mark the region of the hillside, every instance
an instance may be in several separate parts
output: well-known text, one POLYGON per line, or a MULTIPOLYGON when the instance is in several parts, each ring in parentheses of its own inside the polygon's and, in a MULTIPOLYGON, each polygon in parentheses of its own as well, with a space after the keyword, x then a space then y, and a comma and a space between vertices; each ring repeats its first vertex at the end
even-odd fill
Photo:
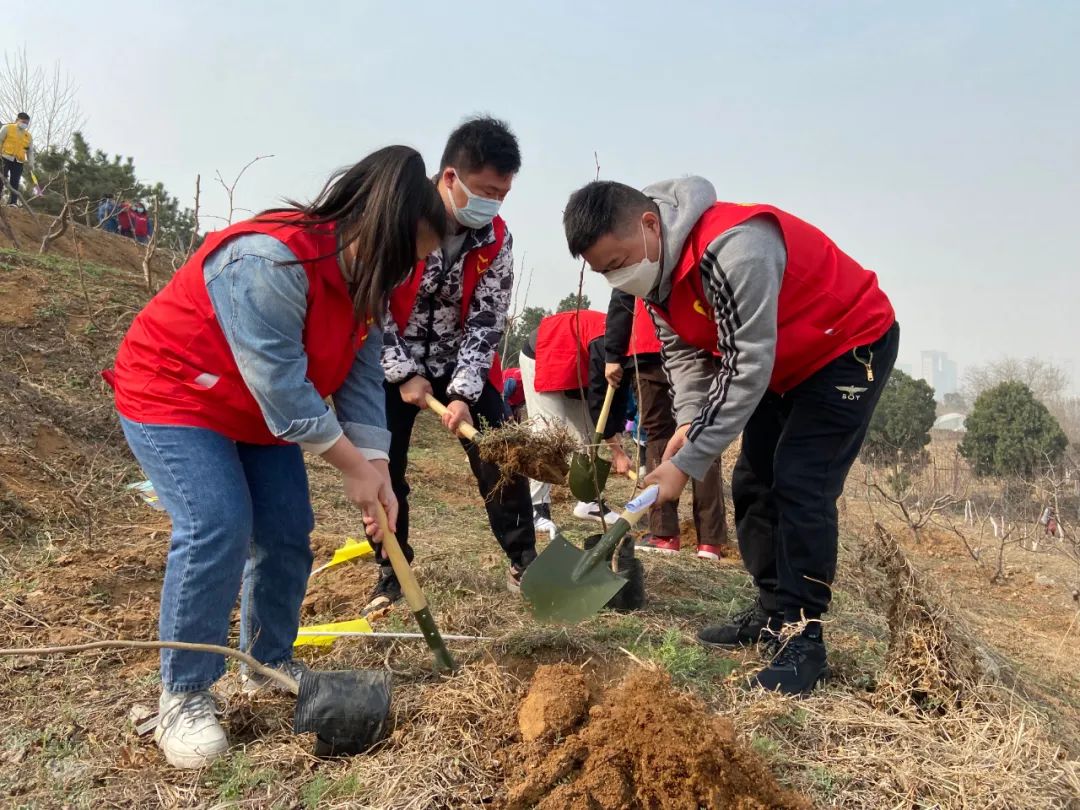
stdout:
MULTIPOLYGON (((634 775, 621 796, 593 805, 616 808, 652 795, 657 807, 693 807, 693 780, 686 794, 648 794, 650 784, 686 786, 700 764, 724 771, 720 793, 741 807, 950 808, 1080 808, 1080 676, 1075 665, 1080 623, 1072 595, 1077 569, 1063 558, 1011 548, 1004 552, 1007 578, 993 585, 953 533, 932 526, 916 545, 894 513, 853 474, 842 504, 842 563, 827 628, 834 680, 801 701, 747 690, 742 684, 760 663, 754 653, 722 655, 698 647, 692 634, 704 622, 724 619, 750 596, 749 582, 737 560, 708 564, 689 555, 645 560, 649 603, 641 613, 605 613, 575 628, 538 627, 504 585, 505 570, 458 445, 428 416, 420 417, 411 464, 416 571, 443 631, 488 639, 452 644, 463 670, 447 679, 433 675, 428 651, 412 641, 345 640, 328 649, 305 648, 302 657, 317 668, 388 668, 393 672, 396 728, 389 741, 367 756, 324 762, 311 757, 311 739, 291 734, 291 698, 239 695, 234 672, 219 684, 234 750, 204 773, 174 772, 148 738, 136 736, 128 713, 156 703, 157 654, 132 651, 49 658, 0 657, 0 797, 10 807, 269 807, 296 808, 583 807, 590 785, 610 779, 600 760, 629 756, 626 745, 649 751, 655 770, 634 775), (580 675, 584 705, 605 704, 565 734, 589 756, 543 783, 544 770, 563 753, 563 738, 524 742, 517 713, 539 664, 570 663, 569 683, 580 675), (654 705, 660 726, 632 727, 654 705), (702 752, 697 731, 720 751, 702 752), (751 792, 728 792, 745 777, 751 792)), ((142 478, 123 441, 101 378, 132 315, 145 302, 140 247, 117 237, 80 228, 39 257, 40 230, 22 211, 5 210, 23 251, 0 238, 0 633, 7 646, 33 646, 111 638, 154 639, 169 520, 124 488, 142 478)), ((355 617, 377 575, 368 560, 336 567, 315 578, 304 603, 305 623, 355 617)), ((316 460, 310 466, 317 525, 314 542, 319 563, 360 526, 331 469, 316 460)), ((398 607, 375 629, 416 631, 408 612, 398 607)), ((556 501, 556 517, 578 541, 587 533, 570 518, 568 501, 556 501)), ((154 264, 155 278, 165 279, 172 267, 163 259, 154 264)))

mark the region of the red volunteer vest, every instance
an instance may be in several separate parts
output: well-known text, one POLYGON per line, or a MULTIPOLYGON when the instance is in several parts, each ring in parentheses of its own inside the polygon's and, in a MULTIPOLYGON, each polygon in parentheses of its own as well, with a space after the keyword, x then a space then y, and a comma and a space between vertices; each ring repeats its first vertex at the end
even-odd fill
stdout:
MULTIPOLYGON (((494 241, 468 252, 464 261, 461 312, 461 323, 463 328, 467 321, 474 293, 480 278, 487 270, 501 249, 505 240, 506 224, 500 216, 493 219, 494 241)), ((410 276, 392 292, 389 306, 391 314, 399 330, 403 331, 414 309, 426 262, 419 261, 410 276)), ((503 383, 503 375, 500 358, 496 352, 487 378, 501 395, 503 383)))
POLYGON ((255 444, 278 444, 243 379, 214 311, 204 282, 203 265, 208 256, 227 241, 242 234, 267 233, 285 244, 302 263, 308 278, 307 309, 302 340, 308 361, 307 377, 321 396, 327 397, 342 385, 367 334, 367 325, 356 323, 353 302, 338 265, 334 227, 301 228, 289 223, 294 214, 270 214, 262 221, 248 220, 209 235, 201 247, 137 316, 119 348, 112 377, 117 410, 128 418, 143 423, 191 426, 210 429, 236 441, 255 444))
POLYGON ((522 383, 522 376, 520 368, 516 367, 503 369, 504 382, 513 379, 516 383, 515 388, 507 400, 507 404, 512 407, 517 407, 524 404, 524 391, 522 383))
POLYGON ((706 351, 730 353, 729 338, 720 339, 717 326, 702 287, 700 263, 709 244, 723 232, 755 216, 767 213, 777 221, 785 241, 787 259, 778 300, 776 350, 770 389, 781 394, 798 385, 835 358, 855 348, 878 340, 896 320, 893 307, 878 285, 877 276, 843 253, 825 234, 805 221, 772 206, 717 202, 702 215, 687 238, 673 276, 671 293, 663 306, 648 304, 686 343, 706 351))
POLYGON ((655 325, 642 299, 638 298, 635 302, 635 310, 633 315, 631 336, 627 353, 630 356, 649 354, 658 354, 661 350, 661 344, 656 332, 655 325))
POLYGON ((535 392, 544 392, 576 390, 580 387, 588 388, 589 375, 588 360, 588 346, 591 341, 605 334, 606 324, 606 313, 589 310, 572 310, 545 317, 538 328, 535 349, 536 369, 534 383, 535 392))

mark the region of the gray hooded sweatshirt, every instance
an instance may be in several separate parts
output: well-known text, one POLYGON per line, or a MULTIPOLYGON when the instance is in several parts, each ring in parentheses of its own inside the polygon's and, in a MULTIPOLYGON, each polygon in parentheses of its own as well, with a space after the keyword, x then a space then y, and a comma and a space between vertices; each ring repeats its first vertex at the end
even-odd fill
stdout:
MULTIPOLYGON (((691 478, 702 479, 712 463, 742 431, 768 386, 774 362, 777 330, 777 303, 786 260, 786 249, 778 223, 769 216, 757 216, 722 233, 710 243, 699 263, 706 302, 716 318, 720 359, 684 343, 662 319, 656 319, 663 364, 673 391, 675 415, 679 426, 689 423, 688 443, 673 457, 673 463, 691 478)), ((662 305, 667 301, 684 242, 700 217, 717 199, 713 185, 702 177, 691 176, 654 184, 642 190, 658 204, 662 227, 662 269, 659 284, 650 299, 662 305)))

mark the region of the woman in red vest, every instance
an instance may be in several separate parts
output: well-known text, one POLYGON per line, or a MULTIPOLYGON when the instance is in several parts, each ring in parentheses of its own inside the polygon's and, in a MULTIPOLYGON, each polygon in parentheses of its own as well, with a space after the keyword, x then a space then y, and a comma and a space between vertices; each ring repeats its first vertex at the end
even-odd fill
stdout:
POLYGON ((665 370, 672 384, 678 429, 666 448, 665 461, 645 479, 660 486, 662 502, 676 499, 691 476, 698 480, 741 432, 741 449, 732 484, 738 538, 743 560, 758 588, 758 600, 727 623, 705 628, 698 635, 700 642, 716 646, 749 645, 763 639, 771 661, 755 678, 762 687, 793 694, 810 691, 828 672, 820 618, 828 608, 836 565, 838 532, 836 501, 864 439, 877 402, 896 359, 899 337, 894 312, 874 273, 860 266, 819 229, 773 206, 718 202, 714 187, 702 177, 689 177, 656 184, 640 191, 620 183, 595 181, 572 195, 563 216, 570 253, 584 258, 612 287, 645 300, 657 324, 665 370))
MULTIPOLYGON (((313 203, 271 211, 208 236, 203 245, 137 316, 119 349, 112 378, 124 435, 171 517, 173 528, 161 599, 160 639, 221 644, 227 641, 231 611, 241 590, 241 647, 261 661, 302 678, 303 667, 291 657, 312 557, 308 538, 314 524, 302 451, 314 452, 341 471, 346 499, 370 515, 382 504, 393 526, 397 510, 387 465, 390 436, 386 429, 379 321, 391 290, 440 242, 446 228, 442 202, 427 177, 421 156, 411 148, 391 145, 333 176, 313 203)), ((228 748, 209 688, 225 671, 221 655, 165 650, 161 654, 162 689, 156 740, 175 767, 201 767, 228 748)), ((253 691, 265 683, 251 674, 244 685, 253 691)))

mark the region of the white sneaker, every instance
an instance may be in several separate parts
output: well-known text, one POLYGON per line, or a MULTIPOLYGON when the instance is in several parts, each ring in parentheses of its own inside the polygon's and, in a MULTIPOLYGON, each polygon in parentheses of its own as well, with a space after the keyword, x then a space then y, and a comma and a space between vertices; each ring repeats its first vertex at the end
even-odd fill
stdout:
POLYGON ((573 511, 574 516, 580 519, 601 523, 601 507, 606 511, 604 518, 609 528, 620 516, 618 514, 609 510, 606 504, 594 502, 588 503, 579 501, 573 511))
POLYGON ((546 504, 538 506, 534 506, 534 528, 536 532, 546 532, 551 540, 554 540, 558 532, 558 528, 552 520, 550 516, 550 506, 546 504))
POLYGON ((225 732, 217 718, 220 709, 214 696, 208 691, 181 693, 174 694, 163 690, 159 700, 159 718, 154 737, 169 764, 179 769, 191 769, 204 767, 227 751, 228 743, 225 732))
MULTIPOLYGON (((284 693, 288 691, 281 684, 265 675, 255 672, 249 672, 245 666, 241 673, 241 691, 247 694, 253 694, 265 688, 284 693)), ((310 670, 303 662, 291 659, 271 667, 291 677, 299 683, 301 677, 310 670)))

